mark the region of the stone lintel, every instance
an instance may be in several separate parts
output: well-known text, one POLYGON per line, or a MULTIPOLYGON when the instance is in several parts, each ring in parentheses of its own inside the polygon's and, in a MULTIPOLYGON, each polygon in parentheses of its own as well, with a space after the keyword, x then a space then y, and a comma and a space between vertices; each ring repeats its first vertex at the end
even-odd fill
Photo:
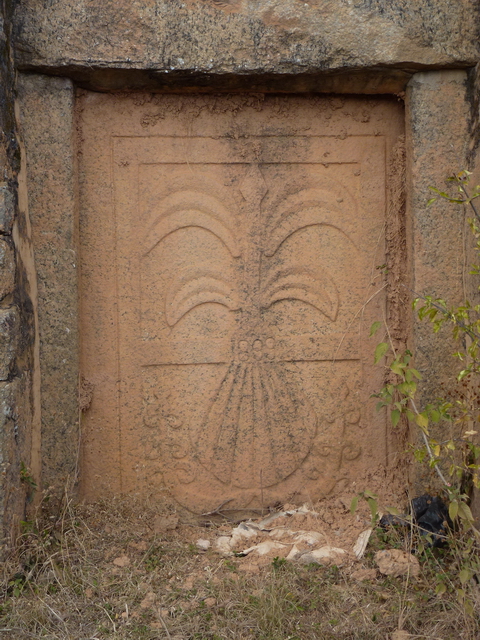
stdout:
POLYGON ((438 0, 434 3, 429 0, 347 0, 298 2, 294 0, 160 0, 153 2, 125 0, 106 0, 79 4, 77 0, 54 0, 39 7, 38 0, 25 0, 15 6, 14 34, 17 66, 20 70, 35 69, 41 73, 51 69, 72 66, 87 68, 123 68, 150 73, 175 74, 186 72, 191 74, 249 76, 287 74, 291 76, 322 72, 395 67, 406 69, 460 67, 474 66, 480 56, 477 16, 479 8, 476 0, 438 0))
POLYGON ((308 72, 267 72, 261 68, 254 71, 233 73, 214 73, 205 71, 138 67, 134 68, 128 64, 117 66, 90 64, 74 64, 70 62, 52 66, 31 64, 20 65, 22 72, 57 76, 71 79, 80 87, 87 90, 103 92, 147 91, 151 92, 174 93, 245 92, 254 93, 334 93, 375 95, 386 94, 401 94, 412 76, 417 70, 416 66, 408 65, 404 68, 374 67, 361 69, 347 68, 334 70, 324 69, 314 69, 308 72))

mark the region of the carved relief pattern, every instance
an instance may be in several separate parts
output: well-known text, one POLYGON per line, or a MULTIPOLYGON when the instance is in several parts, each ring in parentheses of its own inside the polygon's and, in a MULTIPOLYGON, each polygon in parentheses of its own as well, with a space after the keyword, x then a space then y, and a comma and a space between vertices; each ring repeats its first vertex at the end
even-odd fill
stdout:
POLYGON ((237 275, 233 280, 211 265, 189 265, 170 282, 163 303, 166 323, 172 332, 186 316, 205 304, 220 304, 235 315, 235 329, 231 338, 231 352, 225 363, 226 372, 211 398, 198 429, 192 432, 181 416, 169 412, 174 404, 152 392, 145 396, 144 424, 148 432, 147 458, 160 461, 164 472, 175 475, 171 485, 194 483, 199 470, 225 487, 251 497, 260 489, 271 487, 286 480, 302 467, 305 479, 316 481, 328 459, 331 477, 328 481, 332 487, 342 478, 342 468, 361 455, 361 447, 349 440, 348 428, 359 423, 361 416, 352 391, 346 382, 342 387, 342 398, 335 397, 320 419, 327 423, 336 423, 337 442, 319 436, 319 416, 287 365, 291 361, 278 346, 275 333, 265 320, 267 310, 280 301, 297 301, 309 306, 332 323, 336 321, 340 303, 338 287, 326 268, 321 267, 321 255, 315 266, 290 265, 276 258, 281 247, 299 232, 326 225, 344 234, 339 224, 341 214, 336 193, 324 188, 301 189, 280 201, 270 198, 267 207, 263 204, 269 189, 260 164, 249 166, 239 187, 243 212, 235 211, 218 197, 195 188, 179 190, 166 196, 158 203, 156 217, 144 236, 146 254, 180 229, 200 229, 212 234, 227 250, 237 275))

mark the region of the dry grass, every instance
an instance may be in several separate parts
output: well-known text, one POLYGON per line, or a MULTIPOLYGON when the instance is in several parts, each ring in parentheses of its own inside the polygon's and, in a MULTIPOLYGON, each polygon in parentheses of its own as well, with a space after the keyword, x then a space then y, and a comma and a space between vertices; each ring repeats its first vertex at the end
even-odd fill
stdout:
MULTIPOLYGON (((81 507, 64 500, 54 511, 42 508, 32 522, 26 524, 17 546, 3 566, 0 600, 0 638, 16 640, 45 637, 50 640, 159 639, 192 640, 314 640, 344 639, 387 640, 399 627, 418 639, 471 640, 480 638, 479 603, 476 599, 474 616, 468 614, 452 588, 441 596, 435 595, 436 574, 440 574, 448 579, 450 568, 457 560, 447 552, 430 553, 422 560, 422 575, 416 579, 378 577, 369 581, 357 582, 351 577, 349 568, 299 566, 277 560, 253 573, 244 571, 239 558, 222 559, 212 549, 203 554, 195 548, 195 539, 205 536, 207 530, 192 522, 182 525, 176 530, 156 535, 152 524, 159 513, 169 509, 168 505, 154 507, 118 501, 81 507)), ((386 543, 382 534, 375 537, 363 564, 367 568, 373 567, 373 551, 386 543)), ((472 579, 469 592, 475 595, 476 585, 472 579)), ((209 536, 219 524, 210 523, 209 536)), ((387 544, 401 544, 390 539, 387 544)))

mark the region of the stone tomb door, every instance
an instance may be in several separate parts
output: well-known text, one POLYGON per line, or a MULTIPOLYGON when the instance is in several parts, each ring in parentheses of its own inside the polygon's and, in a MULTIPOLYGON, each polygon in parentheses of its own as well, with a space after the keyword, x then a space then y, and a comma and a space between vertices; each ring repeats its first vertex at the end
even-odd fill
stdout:
POLYGON ((375 341, 367 339, 370 324, 386 315, 383 283, 376 266, 385 263, 386 170, 389 154, 402 130, 402 107, 392 101, 316 97, 236 96, 117 96, 83 93, 79 96, 80 154, 80 198, 82 374, 94 387, 92 404, 83 417, 82 487, 87 499, 123 492, 155 493, 165 485, 182 505, 200 513, 228 500, 228 508, 258 507, 289 499, 315 499, 338 491, 370 469, 386 464, 388 452, 385 416, 377 413, 370 395, 382 385, 382 368, 372 366, 375 341))

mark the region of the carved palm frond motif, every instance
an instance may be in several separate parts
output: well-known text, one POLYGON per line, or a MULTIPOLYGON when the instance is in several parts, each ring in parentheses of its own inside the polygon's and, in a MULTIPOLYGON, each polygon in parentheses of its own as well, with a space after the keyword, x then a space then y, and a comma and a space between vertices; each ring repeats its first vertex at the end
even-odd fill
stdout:
POLYGON ((173 284, 168 291, 165 300, 165 313, 167 322, 170 327, 174 326, 190 311, 201 304, 214 303, 222 305, 233 311, 239 310, 241 306, 240 298, 236 289, 220 275, 206 271, 200 270, 188 278, 180 279, 173 284))
POLYGON ((148 250, 154 247, 168 235, 183 228, 192 227, 199 227, 207 230, 216 236, 227 248, 233 257, 240 257, 240 250, 233 232, 234 224, 234 218, 230 211, 216 198, 208 194, 193 190, 184 190, 173 193, 162 200, 158 205, 158 214, 155 220, 147 232, 145 244, 148 250))
POLYGON ((338 310, 338 292, 331 277, 324 271, 298 267, 293 267, 285 269, 276 269, 266 280, 261 291, 260 304, 264 309, 281 300, 298 300, 313 306, 331 320, 335 321, 338 310))
POLYGON ((276 485, 297 470, 308 455, 317 431, 317 417, 308 399, 290 374, 278 352, 274 331, 268 324, 268 309, 283 301, 295 301, 311 307, 331 322, 335 322, 339 309, 339 294, 335 282, 321 263, 321 255, 314 266, 301 265, 301 254, 289 265, 285 258, 276 259, 281 249, 298 234, 310 227, 330 226, 339 229, 340 211, 332 193, 325 189, 305 189, 289 195, 279 202, 272 199, 267 207, 261 208, 268 188, 259 166, 249 166, 239 190, 240 211, 233 211, 217 197, 197 189, 174 192, 158 203, 156 218, 146 234, 146 246, 149 251, 165 238, 183 228, 200 228, 214 235, 227 250, 237 275, 234 281, 210 265, 189 264, 169 283, 164 300, 166 321, 171 330, 201 304, 220 304, 235 314, 229 361, 226 373, 214 394, 192 443, 195 460, 223 484, 243 489, 276 485))

